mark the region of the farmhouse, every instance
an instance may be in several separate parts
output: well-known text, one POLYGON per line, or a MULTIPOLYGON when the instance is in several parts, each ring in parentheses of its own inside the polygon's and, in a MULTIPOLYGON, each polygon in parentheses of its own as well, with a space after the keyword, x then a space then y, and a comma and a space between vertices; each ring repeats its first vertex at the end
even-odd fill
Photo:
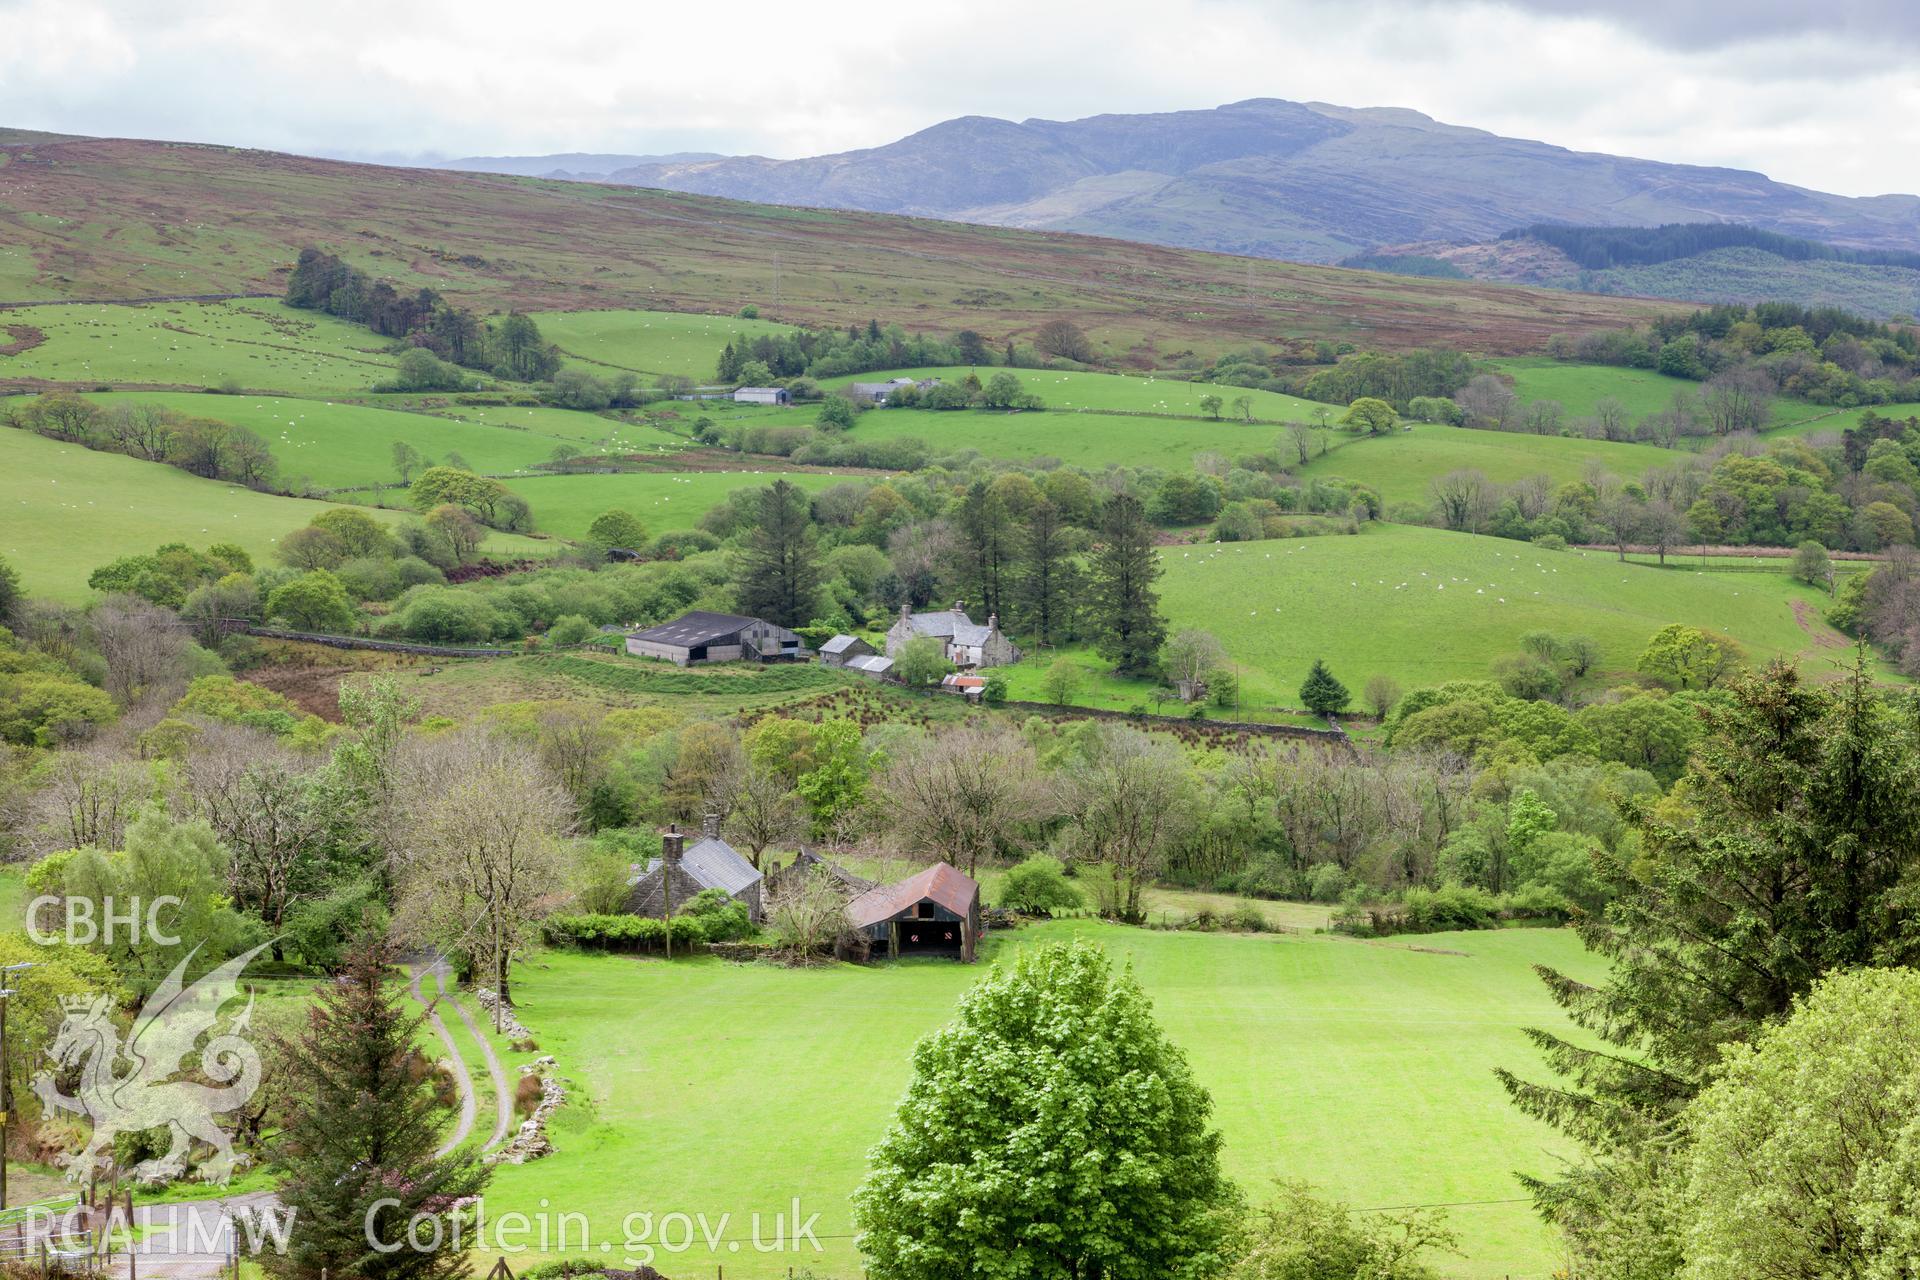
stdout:
POLYGON ((774 387, 740 387, 733 392, 732 399, 737 403, 745 403, 767 405, 785 405, 790 403, 790 394, 786 388, 774 387))
POLYGON ((894 392, 904 387, 912 387, 923 392, 941 384, 939 378, 917 380, 909 378, 897 378, 884 382, 853 382, 847 389, 846 395, 856 402, 883 406, 892 396, 894 392))
POLYGON ((957 667, 969 669, 1011 665, 1021 660, 1021 650, 999 630, 997 615, 990 615, 985 625, 975 624, 966 614, 963 601, 958 601, 951 610, 911 613, 903 604, 899 618, 886 634, 886 654, 896 659, 905 645, 918 636, 930 636, 942 641, 946 658, 957 667))
POLYGON ((692 663, 749 660, 764 661, 803 658, 805 651, 799 636, 788 629, 754 618, 704 611, 692 611, 668 623, 627 634, 625 650, 634 656, 662 658, 684 667, 692 663))
POLYGON ((757 923, 764 918, 763 877, 750 862, 719 837, 719 816, 710 814, 705 818, 700 839, 691 847, 686 847, 687 836, 674 827, 662 834, 662 857, 653 860, 630 880, 625 909, 632 914, 650 917, 670 916, 703 890, 718 889, 746 905, 751 919, 757 923))
POLYGON ((953 955, 966 962, 974 961, 981 924, 981 894, 979 884, 943 861, 897 884, 873 888, 851 901, 846 909, 850 925, 877 951, 883 945, 889 958, 905 954, 953 955))
POLYGON ((874 655, 875 651, 871 645, 858 637, 844 634, 837 634, 823 644, 818 651, 820 662, 825 665, 840 667, 849 666, 849 660, 857 657, 874 655))

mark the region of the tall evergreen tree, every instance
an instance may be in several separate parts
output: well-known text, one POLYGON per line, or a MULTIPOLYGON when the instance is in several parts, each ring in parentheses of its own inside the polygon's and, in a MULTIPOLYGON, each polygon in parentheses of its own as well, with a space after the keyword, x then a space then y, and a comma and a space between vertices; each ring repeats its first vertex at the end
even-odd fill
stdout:
MULTIPOLYGON (((317 990, 304 1033, 284 1044, 291 1109, 270 1160, 283 1179, 277 1194, 293 1215, 286 1252, 260 1255, 269 1272, 282 1280, 319 1280, 324 1275, 372 1280, 449 1280, 466 1272, 466 1248, 453 1246, 450 1227, 436 1249, 376 1250, 368 1241, 405 1242, 414 1215, 444 1216, 455 1201, 480 1194, 491 1173, 467 1148, 437 1157, 445 1115, 416 1064, 414 1045, 424 1016, 404 1012, 399 985, 387 982, 391 953, 386 944, 368 939, 351 953, 340 976, 317 990)), ((434 1234, 424 1227, 415 1237, 424 1241, 434 1234)))
POLYGON ((964 549, 967 589, 980 617, 1006 613, 1006 586, 1012 570, 1017 548, 1016 526, 1002 498, 986 480, 977 480, 970 487, 960 503, 957 522, 964 549))
POLYGON ((1095 632, 1097 650, 1123 673, 1141 674, 1153 670, 1167 633, 1155 585, 1162 570, 1153 542, 1153 529, 1139 500, 1122 492, 1109 498, 1101 510, 1100 543, 1093 553, 1088 613, 1095 632))
POLYGON ((1709 1081, 1728 1044, 1750 1041, 1762 1026, 1786 1016, 1822 975, 1843 968, 1920 964, 1920 931, 1913 927, 1912 903, 1920 882, 1920 726, 1909 704, 1893 707, 1875 690, 1864 653, 1847 679, 1831 691, 1808 686, 1783 662, 1730 683, 1730 705, 1702 707, 1709 725, 1672 800, 1636 815, 1642 838, 1635 853, 1594 853, 1615 900, 1578 926, 1589 949, 1609 962, 1608 977, 1597 986, 1542 968, 1550 993, 1599 1047, 1543 1030, 1529 1032, 1562 1082, 1542 1085, 1502 1071, 1501 1079, 1521 1109, 1556 1124, 1585 1147, 1587 1157, 1556 1179, 1530 1182, 1541 1213, 1565 1229, 1585 1276, 1670 1277, 1683 1261, 1668 1192, 1685 1139, 1677 1114, 1709 1081))
POLYGON ((1318 715, 1330 715, 1343 711, 1350 702, 1351 695, 1345 685, 1335 677, 1322 660, 1316 658, 1300 690, 1300 695, 1304 706, 1318 715))
POLYGON ((818 552, 806 494, 783 478, 758 493, 756 522, 748 533, 741 556, 738 592, 742 612, 785 627, 805 625, 812 617, 821 580, 818 552))
POLYGON ((1044 645, 1053 645, 1071 633, 1084 578, 1071 552, 1067 525, 1057 505, 1043 499, 1030 510, 1022 532, 1022 543, 1013 592, 1014 615, 1024 636, 1044 645))

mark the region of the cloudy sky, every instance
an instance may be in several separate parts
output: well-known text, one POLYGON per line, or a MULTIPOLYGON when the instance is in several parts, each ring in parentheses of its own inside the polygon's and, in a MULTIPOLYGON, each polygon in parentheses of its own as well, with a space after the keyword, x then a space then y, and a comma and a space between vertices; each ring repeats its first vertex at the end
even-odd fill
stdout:
POLYGON ((325 0, 0 0, 0 125, 80 133, 199 140, 371 159, 598 151, 640 154, 692 149, 792 157, 881 143, 956 114, 1055 118, 1201 107, 1256 96, 1415 108, 1446 121, 1583 149, 1761 170, 1784 181, 1855 195, 1920 191, 1920 4, 1906 0, 1302 0, 813 0, 726 0, 704 5, 675 0, 325 0))

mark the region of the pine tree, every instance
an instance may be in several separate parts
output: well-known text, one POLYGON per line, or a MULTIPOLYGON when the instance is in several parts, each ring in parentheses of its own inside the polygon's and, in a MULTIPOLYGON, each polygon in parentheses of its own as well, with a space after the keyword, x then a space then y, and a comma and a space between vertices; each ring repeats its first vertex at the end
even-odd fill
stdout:
POLYGON ((821 579, 818 553, 807 496, 783 478, 758 494, 757 519, 748 535, 741 555, 739 593, 741 612, 788 628, 807 624, 813 615, 821 579))
POLYGON ((1614 899, 1602 914, 1581 918, 1578 929, 1591 952, 1608 962, 1606 979, 1597 986, 1542 968, 1550 994, 1600 1046, 1539 1029, 1530 1033, 1561 1082, 1542 1084, 1499 1073, 1518 1106, 1566 1131, 1587 1150, 1558 1179, 1527 1180, 1543 1215, 1566 1230, 1583 1275, 1672 1275, 1680 1257, 1671 1184, 1686 1153, 1678 1113, 1712 1080, 1730 1042, 1744 1042, 1783 1017, 1826 973, 1864 966, 1912 966, 1920 962, 1920 935, 1912 927, 1911 898, 1920 860, 1920 724, 1880 696, 1863 652, 1848 679, 1831 691, 1809 686, 1784 662, 1730 682, 1728 706, 1703 705, 1708 724, 1673 800, 1636 814, 1641 837, 1631 858, 1595 854, 1614 899))
POLYGON ((1041 645, 1053 645, 1071 632, 1083 578, 1068 546, 1067 526, 1058 507, 1044 499, 1034 505, 1025 524, 1013 595, 1019 629, 1041 645))
POLYGON ((1321 660, 1316 658, 1299 692, 1304 705, 1316 714, 1324 716, 1344 711, 1351 699, 1350 691, 1331 672, 1321 660))
POLYGON ((1015 555, 1015 526, 1003 500, 985 480, 973 482, 960 504, 958 524, 966 558, 965 577, 971 600, 978 606, 976 617, 1006 614, 1005 586, 1015 555))
POLYGON ((1089 611, 1098 651, 1124 674, 1140 674, 1153 670, 1167 632, 1154 586, 1162 570, 1153 542, 1153 529, 1139 500, 1123 492, 1108 499, 1101 512, 1101 542, 1093 554, 1089 611))
MULTIPOLYGON (((454 1202, 481 1193, 491 1172, 467 1149, 436 1157, 444 1116, 417 1064, 413 1046, 424 1016, 404 1012, 398 987, 387 982, 391 953, 386 944, 369 939, 355 948, 337 979, 317 990, 304 1034, 281 1044, 289 1072, 290 1113, 271 1154, 272 1167, 283 1176, 279 1197, 293 1215, 286 1252, 260 1255, 269 1273, 284 1280, 318 1280, 324 1274, 365 1280, 449 1280, 466 1272, 466 1248, 454 1247, 451 1227, 440 1233, 442 1248, 378 1251, 369 1244, 369 1234, 383 1244, 404 1241, 414 1215, 445 1216, 454 1202), (373 1209, 381 1199, 398 1202, 373 1209)), ((423 1226, 415 1237, 425 1241, 435 1234, 423 1226)))

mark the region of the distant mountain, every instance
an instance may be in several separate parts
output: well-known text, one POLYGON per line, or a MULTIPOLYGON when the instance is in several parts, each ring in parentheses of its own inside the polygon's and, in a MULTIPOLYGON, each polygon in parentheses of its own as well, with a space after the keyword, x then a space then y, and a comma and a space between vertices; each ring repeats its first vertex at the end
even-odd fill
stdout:
MULTIPOLYGON (((885 146, 807 159, 661 157, 615 168, 603 180, 757 201, 898 213, 1010 226, 1086 232, 1168 245, 1328 263, 1383 245, 1420 241, 1481 242, 1533 222, 1649 225, 1672 222, 1733 221, 1846 246, 1920 250, 1920 198, 1908 195, 1850 198, 1801 189, 1741 170, 1669 164, 1590 153, 1440 123, 1415 111, 1256 99, 1207 110, 1016 123, 982 116, 952 119, 885 146)), ((562 156, 537 161, 565 169, 562 156)))
POLYGON ((1591 293, 1710 302, 1786 301, 1809 306, 1836 306, 1877 319, 1920 316, 1920 255, 1908 251, 1856 250, 1731 224, 1691 225, 1655 228, 1538 226, 1517 229, 1493 240, 1473 243, 1418 242, 1389 246, 1344 260, 1341 265, 1418 276, 1545 286, 1591 293))
POLYGON ((600 180, 619 170, 646 166, 695 164, 724 159, 718 153, 681 152, 652 156, 590 153, 562 153, 539 156, 507 157, 470 157, 426 163, 419 167, 516 176, 590 180, 600 180))

